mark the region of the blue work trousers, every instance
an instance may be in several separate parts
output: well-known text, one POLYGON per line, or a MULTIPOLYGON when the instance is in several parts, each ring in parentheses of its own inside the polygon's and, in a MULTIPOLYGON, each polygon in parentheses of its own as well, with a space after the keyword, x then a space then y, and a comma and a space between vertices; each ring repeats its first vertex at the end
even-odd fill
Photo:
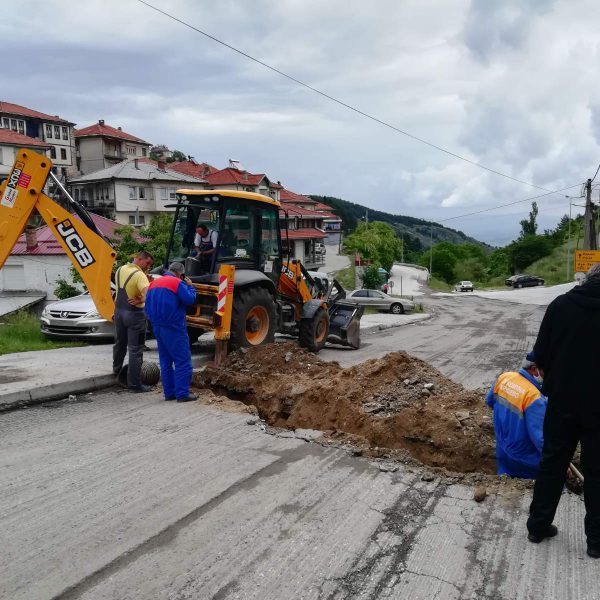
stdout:
POLYGON ((153 332, 157 340, 162 381, 165 398, 172 398, 181 399, 189 396, 189 388, 193 371, 192 366, 190 346, 186 329, 164 326, 153 325, 153 332))

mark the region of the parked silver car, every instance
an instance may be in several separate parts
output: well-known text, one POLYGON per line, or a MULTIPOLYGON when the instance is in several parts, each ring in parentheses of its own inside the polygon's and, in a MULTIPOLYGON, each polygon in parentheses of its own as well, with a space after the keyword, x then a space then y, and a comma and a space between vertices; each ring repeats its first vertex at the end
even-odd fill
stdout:
POLYGON ((380 310, 384 310, 396 314, 403 314, 406 312, 414 310, 415 306, 414 302, 403 298, 392 297, 380 291, 371 289, 361 289, 352 291, 347 293, 346 300, 351 302, 380 310))
POLYGON ((41 332, 50 338, 89 339, 104 339, 109 340, 114 338, 114 325, 100 316, 90 295, 87 291, 84 294, 49 304, 44 309, 41 316, 41 332))

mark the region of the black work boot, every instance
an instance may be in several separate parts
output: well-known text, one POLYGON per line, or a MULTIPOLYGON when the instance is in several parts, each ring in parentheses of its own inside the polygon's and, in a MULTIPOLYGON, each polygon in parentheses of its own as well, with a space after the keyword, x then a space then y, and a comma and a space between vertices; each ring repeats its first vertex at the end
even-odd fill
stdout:
POLYGON ((187 402, 194 401, 198 399, 198 397, 196 394, 190 393, 187 397, 179 398, 177 398, 176 402, 187 402))
POLYGON ((541 543, 544 539, 553 537, 557 535, 558 531, 557 527, 555 525, 551 524, 543 534, 539 534, 529 533, 528 536, 528 540, 533 543, 541 543))

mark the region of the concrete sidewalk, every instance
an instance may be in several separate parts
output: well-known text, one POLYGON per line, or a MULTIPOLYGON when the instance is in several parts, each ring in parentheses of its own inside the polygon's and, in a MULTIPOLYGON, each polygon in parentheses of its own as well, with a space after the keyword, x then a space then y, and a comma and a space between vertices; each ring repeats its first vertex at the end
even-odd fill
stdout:
MULTIPOLYGON (((11 354, 0 356, 0 412, 52 400, 62 399, 72 395, 82 394, 116 385, 116 381, 112 373, 112 344, 97 344, 88 346, 11 354)), ((361 320, 361 335, 370 335, 382 330, 405 325, 430 318, 429 314, 396 315, 383 313, 374 315, 365 315, 361 320)), ((214 353, 214 343, 211 335, 207 334, 193 347, 192 356, 194 368, 198 368, 211 360, 214 353)), ((147 345, 151 350, 144 352, 144 360, 158 363, 158 354, 155 340, 148 340, 147 345)))

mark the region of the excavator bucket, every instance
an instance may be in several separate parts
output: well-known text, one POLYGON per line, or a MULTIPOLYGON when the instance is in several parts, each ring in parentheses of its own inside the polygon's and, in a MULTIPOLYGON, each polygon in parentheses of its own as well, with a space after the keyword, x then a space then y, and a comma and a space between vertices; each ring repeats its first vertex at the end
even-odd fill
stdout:
POLYGON ((333 343, 351 347, 355 349, 360 348, 360 320, 364 312, 364 307, 345 300, 345 293, 342 287, 335 279, 328 290, 328 296, 327 300, 329 308, 328 310, 330 319, 329 330, 327 341, 333 343))

